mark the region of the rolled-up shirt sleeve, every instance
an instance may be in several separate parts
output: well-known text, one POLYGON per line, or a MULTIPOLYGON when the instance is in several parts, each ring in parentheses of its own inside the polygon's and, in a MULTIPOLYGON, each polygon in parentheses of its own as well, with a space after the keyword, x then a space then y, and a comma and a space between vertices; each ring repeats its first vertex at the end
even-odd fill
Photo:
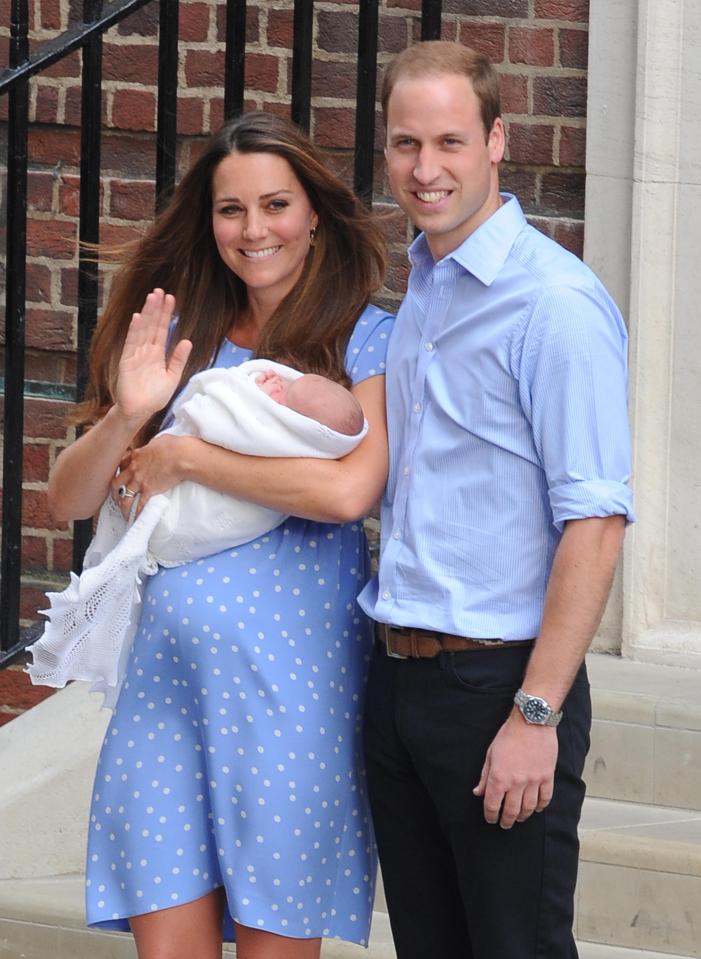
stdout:
POLYGON ((627 335, 621 315, 602 287, 572 288, 561 286, 543 291, 533 310, 524 339, 519 388, 522 406, 531 423, 536 453, 545 472, 553 523, 561 531, 566 520, 624 515, 629 523, 634 521, 630 486, 631 454, 627 407, 627 335))

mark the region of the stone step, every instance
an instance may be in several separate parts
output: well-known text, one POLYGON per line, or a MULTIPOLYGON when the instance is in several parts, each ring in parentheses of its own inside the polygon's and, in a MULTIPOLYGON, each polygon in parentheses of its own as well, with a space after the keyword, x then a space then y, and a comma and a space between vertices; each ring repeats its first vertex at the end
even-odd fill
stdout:
MULTIPOLYGON (((82 902, 82 877, 64 877, 50 880, 0 882, 0 956, 4 959, 95 959, 135 959, 136 952, 130 935, 86 930, 83 925, 82 902)), ((322 959, 350 959, 365 956, 369 959, 396 959, 386 913, 378 911, 374 915, 370 946, 367 951, 348 943, 325 941, 322 950, 322 959)), ((591 942, 578 942, 579 959, 693 959, 693 956, 631 949, 591 942)), ((227 945, 224 950, 224 957, 235 957, 235 946, 227 945)))
POLYGON ((701 807, 701 684, 698 672, 677 667, 638 663, 606 655, 590 655, 587 660, 592 689, 593 714, 592 743, 585 772, 588 795, 602 798, 691 809, 701 807))
POLYGON ((701 811, 597 799, 586 800, 580 831, 581 847, 575 931, 578 939, 588 942, 694 957, 701 955, 701 811))
POLYGON ((694 957, 676 955, 637 949, 630 949, 593 943, 578 942, 579 959, 694 959, 694 957))

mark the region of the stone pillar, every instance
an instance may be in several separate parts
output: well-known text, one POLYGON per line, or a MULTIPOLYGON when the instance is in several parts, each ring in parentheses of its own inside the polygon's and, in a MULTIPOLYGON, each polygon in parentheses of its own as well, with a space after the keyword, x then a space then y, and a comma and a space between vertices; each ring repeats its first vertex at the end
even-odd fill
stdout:
MULTIPOLYGON (((635 36, 636 10, 629 0, 592 0, 590 7, 589 43, 585 235, 584 258, 605 284, 628 321, 630 288, 633 163, 635 78, 636 61, 635 36)), ((593 646, 596 651, 620 652, 623 623, 623 581, 621 565, 614 583, 607 609, 593 646)))
POLYGON ((696 0, 593 0, 591 11, 590 91, 588 161, 590 168, 585 255, 628 313, 630 337, 630 386, 637 524, 628 531, 623 564, 621 603, 613 602, 607 618, 608 625, 620 615, 623 655, 638 659, 701 668, 701 321, 701 92, 701 7, 696 0))

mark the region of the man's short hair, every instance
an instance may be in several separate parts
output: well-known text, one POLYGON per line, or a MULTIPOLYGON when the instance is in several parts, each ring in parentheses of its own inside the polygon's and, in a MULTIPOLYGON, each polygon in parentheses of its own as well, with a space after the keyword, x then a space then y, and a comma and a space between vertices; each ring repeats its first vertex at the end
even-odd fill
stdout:
POLYGON ((501 115, 499 80, 497 72, 490 60, 484 55, 467 46, 455 42, 438 40, 418 42, 401 52, 389 63, 384 72, 381 89, 381 103, 384 121, 386 126, 389 100, 396 83, 404 78, 415 79, 445 75, 459 75, 467 77, 470 81, 480 104, 480 110, 486 136, 491 132, 495 119, 501 115))

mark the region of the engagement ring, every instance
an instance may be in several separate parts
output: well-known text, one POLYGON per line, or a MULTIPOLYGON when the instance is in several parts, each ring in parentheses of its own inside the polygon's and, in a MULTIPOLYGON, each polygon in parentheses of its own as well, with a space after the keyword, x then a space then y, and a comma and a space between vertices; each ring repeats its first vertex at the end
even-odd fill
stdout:
POLYGON ((118 489, 118 496, 121 498, 130 498, 136 496, 136 492, 131 490, 125 484, 121 484, 118 489))

